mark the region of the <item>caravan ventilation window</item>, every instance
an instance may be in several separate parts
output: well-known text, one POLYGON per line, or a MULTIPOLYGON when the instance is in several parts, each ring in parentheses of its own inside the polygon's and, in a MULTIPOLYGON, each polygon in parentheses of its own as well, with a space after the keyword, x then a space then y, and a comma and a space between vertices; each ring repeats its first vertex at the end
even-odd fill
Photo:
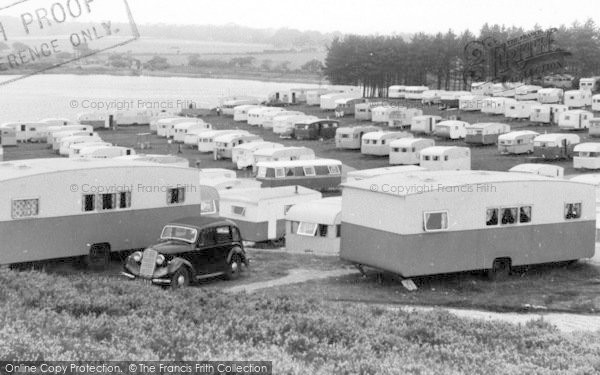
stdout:
POLYGON ((95 210, 95 197, 93 194, 83 195, 83 207, 82 207, 84 212, 90 212, 95 210))
POLYGON ((304 172, 305 176, 311 177, 309 176, 315 176, 316 174, 316 172, 314 166, 305 166, 307 167, 303 167, 304 172))
POLYGON ((582 218, 581 217, 581 212, 582 204, 580 203, 569 203, 565 204, 565 219, 569 220, 582 218))
POLYGON ((233 214, 241 216, 245 216, 245 207, 236 206, 232 206, 231 209, 233 214))
POLYGON ((318 225, 314 223, 301 222, 298 228, 297 234, 300 235, 307 236, 311 236, 311 237, 315 236, 315 235, 318 225))
POLYGON ((98 205, 99 209, 104 210, 111 210, 116 208, 116 194, 100 194, 98 197, 99 200, 98 205))
POLYGON ((17 219, 33 217, 38 216, 39 212, 39 199, 22 199, 18 200, 12 200, 12 218, 17 219))
POLYGON ((185 200, 185 188, 183 187, 177 187, 179 188, 174 188, 168 189, 167 194, 167 203, 170 204, 176 204, 183 203, 185 200))
POLYGON ((426 212, 424 215, 424 228, 426 232, 432 232, 446 230, 448 229, 448 225, 447 212, 426 212))

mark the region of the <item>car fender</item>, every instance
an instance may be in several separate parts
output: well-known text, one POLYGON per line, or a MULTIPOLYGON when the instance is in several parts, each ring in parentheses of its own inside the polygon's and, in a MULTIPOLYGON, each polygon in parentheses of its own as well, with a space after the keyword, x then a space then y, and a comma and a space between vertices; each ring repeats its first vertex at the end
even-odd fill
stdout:
POLYGON ((175 258, 169 262, 168 269, 169 274, 171 274, 175 272, 180 268, 184 266, 188 267, 194 276, 196 272, 194 268, 190 262, 182 258, 175 258))
POLYGON ((227 263, 229 263, 230 262, 232 257, 234 254, 238 254, 242 256, 242 260, 247 266, 248 264, 248 262, 245 254, 241 247, 237 246, 235 246, 230 250, 228 255, 227 258, 227 263))

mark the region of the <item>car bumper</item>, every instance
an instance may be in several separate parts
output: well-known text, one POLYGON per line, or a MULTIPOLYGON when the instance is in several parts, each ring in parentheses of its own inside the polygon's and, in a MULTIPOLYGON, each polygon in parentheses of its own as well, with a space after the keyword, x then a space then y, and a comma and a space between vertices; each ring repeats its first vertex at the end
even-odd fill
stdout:
POLYGON ((167 278, 156 278, 148 279, 140 277, 128 272, 122 272, 120 274, 132 280, 136 279, 140 279, 145 281, 150 282, 153 284, 162 285, 169 285, 171 284, 171 280, 167 278))

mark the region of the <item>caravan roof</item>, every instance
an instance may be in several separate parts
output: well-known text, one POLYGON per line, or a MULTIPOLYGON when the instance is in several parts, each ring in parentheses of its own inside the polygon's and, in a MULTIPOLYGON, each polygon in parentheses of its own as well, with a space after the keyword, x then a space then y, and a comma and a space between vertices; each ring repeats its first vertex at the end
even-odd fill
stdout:
MULTIPOLYGON (((491 171, 451 170, 453 171, 415 171, 410 173, 385 175, 366 180, 351 182, 342 184, 343 187, 350 187, 355 189, 372 191, 372 185, 382 186, 387 183, 390 186, 397 186, 401 184, 404 186, 425 186, 432 187, 426 191, 429 192, 446 191, 455 187, 474 185, 480 185, 491 184, 506 182, 514 182, 541 181, 556 182, 555 178, 547 177, 534 174, 526 174, 505 172, 491 171)), ((379 189, 376 193, 398 196, 405 196, 423 194, 423 191, 419 189, 379 189)))
POLYGON ((403 166, 398 166, 377 168, 360 170, 356 170, 352 171, 347 174, 348 179, 356 179, 356 180, 375 177, 385 175, 401 173, 426 170, 426 168, 421 167, 413 165, 405 165, 403 166))
POLYGON ((233 200, 245 202, 251 204, 257 204, 263 201, 301 195, 302 196, 309 196, 315 194, 321 195, 321 193, 311 189, 306 188, 302 186, 281 186, 283 187, 264 188, 242 189, 234 189, 222 191, 220 195, 222 199, 225 198, 229 200, 233 200))
POLYGON ((597 143, 590 142, 586 143, 583 143, 579 144, 574 147, 574 152, 600 152, 600 143, 597 143))
POLYGON ((244 143, 235 147, 235 149, 246 150, 255 150, 262 149, 266 147, 275 149, 285 147, 281 144, 272 142, 260 141, 256 141, 258 142, 254 142, 244 143))
POLYGON ((507 124, 499 123, 474 123, 476 124, 471 124, 467 126, 470 129, 483 129, 492 127, 496 127, 500 126, 505 127, 509 126, 507 124))
POLYGON ((286 220, 321 224, 328 225, 335 225, 340 223, 342 206, 342 197, 331 197, 294 205, 286 212, 286 220))
POLYGON ((434 156, 437 155, 444 155, 446 152, 457 149, 462 149, 462 147, 452 146, 431 146, 421 150, 421 155, 430 155, 434 156))
POLYGON ((399 138, 401 139, 392 140, 394 141, 390 142, 390 147, 400 148, 407 147, 412 147, 413 144, 421 142, 424 140, 430 140, 426 138, 399 138))
POLYGON ((325 166, 333 164, 342 165, 341 161, 333 159, 311 159, 307 160, 299 160, 277 161, 272 161, 258 162, 257 165, 259 167, 280 168, 287 167, 299 167, 306 166, 308 162, 311 166, 325 166))
POLYGON ((376 131, 367 133, 363 136, 363 139, 374 140, 378 140, 383 138, 386 136, 402 135, 406 135, 408 137, 412 137, 412 134, 407 132, 382 131, 376 131))
POLYGON ((576 176, 570 179, 571 181, 595 185, 596 186, 600 186, 600 174, 586 174, 582 175, 576 176))
POLYGON ((557 133, 551 133, 547 134, 544 134, 540 135, 533 140, 536 142, 559 142, 565 139, 573 143, 578 143, 580 142, 580 138, 579 136, 575 134, 557 133))
POLYGON ((502 134, 497 138, 500 140, 514 140, 518 138, 518 137, 530 135, 533 136, 537 136, 540 134, 536 132, 528 130, 522 130, 520 131, 515 131, 503 134, 502 134))
POLYGON ((544 176, 553 177, 562 177, 564 174, 564 168, 556 165, 548 164, 544 164, 526 163, 517 165, 508 170, 511 172, 523 173, 532 174, 536 174, 544 176))
POLYGON ((262 140, 258 135, 251 134, 245 133, 230 133, 226 134, 220 135, 214 138, 214 141, 218 143, 228 143, 233 141, 239 138, 262 140))
POLYGON ((262 148, 255 151, 254 155, 257 156, 267 156, 265 157, 273 156, 273 154, 286 150, 287 151, 296 150, 300 151, 309 150, 315 152, 311 149, 306 147, 295 147, 291 147, 269 148, 262 148))
POLYGON ((92 168, 113 168, 137 166, 141 167, 148 166, 154 166, 156 164, 135 162, 125 159, 94 159, 50 158, 48 159, 35 159, 6 162, 0 162, 0 181, 4 181, 19 178, 65 171, 86 171, 92 168))

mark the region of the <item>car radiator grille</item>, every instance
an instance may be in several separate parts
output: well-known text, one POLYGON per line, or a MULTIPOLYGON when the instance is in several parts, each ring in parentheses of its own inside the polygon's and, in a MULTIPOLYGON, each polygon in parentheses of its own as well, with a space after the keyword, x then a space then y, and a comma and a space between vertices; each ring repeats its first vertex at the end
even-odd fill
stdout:
POLYGON ((153 276, 156 265, 156 261, 158 254, 157 250, 150 249, 146 249, 143 254, 140 270, 140 276, 147 278, 151 278, 153 276))

